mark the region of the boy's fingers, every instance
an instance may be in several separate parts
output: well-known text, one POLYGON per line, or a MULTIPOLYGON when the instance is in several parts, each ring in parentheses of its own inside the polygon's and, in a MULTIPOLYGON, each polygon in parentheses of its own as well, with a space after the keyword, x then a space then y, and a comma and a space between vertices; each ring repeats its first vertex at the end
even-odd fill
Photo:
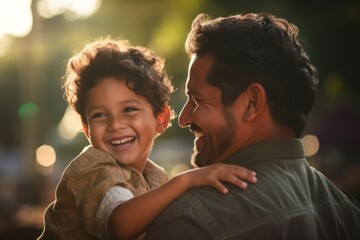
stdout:
POLYGON ((212 182, 211 185, 213 187, 220 192, 224 194, 228 193, 228 189, 218 180, 216 180, 212 182))
POLYGON ((247 188, 247 183, 237 177, 233 175, 230 175, 228 181, 230 183, 243 189, 247 188))
POLYGON ((248 172, 247 175, 246 180, 252 183, 256 183, 257 181, 256 172, 249 170, 246 171, 248 172))
POLYGON ((220 181, 219 179, 215 179, 212 181, 211 186, 215 188, 220 192, 224 193, 224 194, 228 193, 228 189, 226 188, 222 182, 224 182, 229 183, 242 189, 246 189, 248 185, 247 183, 240 179, 236 176, 231 174, 224 176, 223 177, 220 181))
POLYGON ((256 176, 256 172, 253 171, 242 167, 239 167, 236 171, 235 169, 234 176, 235 174, 238 178, 246 180, 251 183, 256 183, 257 179, 256 176))

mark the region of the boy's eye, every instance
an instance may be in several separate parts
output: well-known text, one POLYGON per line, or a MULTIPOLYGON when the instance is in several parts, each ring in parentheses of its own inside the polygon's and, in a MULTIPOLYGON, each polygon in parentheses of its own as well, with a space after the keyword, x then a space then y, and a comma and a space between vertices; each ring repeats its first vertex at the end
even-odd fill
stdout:
POLYGON ((105 114, 101 113, 96 113, 92 115, 91 119, 105 118, 107 116, 105 114))
POLYGON ((138 110, 137 108, 133 107, 126 107, 124 110, 124 112, 132 112, 138 110))

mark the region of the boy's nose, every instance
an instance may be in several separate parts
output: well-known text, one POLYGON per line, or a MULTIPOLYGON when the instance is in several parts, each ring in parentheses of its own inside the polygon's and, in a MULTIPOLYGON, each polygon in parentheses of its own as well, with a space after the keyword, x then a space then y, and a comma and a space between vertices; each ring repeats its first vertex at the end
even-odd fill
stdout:
POLYGON ((114 118, 110 118, 108 126, 109 131, 110 130, 115 130, 125 128, 127 125, 125 120, 121 118, 112 117, 114 118))

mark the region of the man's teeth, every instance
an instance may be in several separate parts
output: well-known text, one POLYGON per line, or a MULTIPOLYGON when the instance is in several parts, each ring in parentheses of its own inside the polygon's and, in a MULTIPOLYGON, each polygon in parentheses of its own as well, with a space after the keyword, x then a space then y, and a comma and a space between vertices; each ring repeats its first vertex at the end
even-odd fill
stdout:
POLYGON ((204 133, 202 132, 197 131, 195 132, 194 133, 196 138, 198 138, 204 136, 204 133))
POLYGON ((125 144, 130 142, 134 140, 134 137, 127 137, 129 138, 125 138, 118 140, 111 141, 111 144, 116 145, 125 144))

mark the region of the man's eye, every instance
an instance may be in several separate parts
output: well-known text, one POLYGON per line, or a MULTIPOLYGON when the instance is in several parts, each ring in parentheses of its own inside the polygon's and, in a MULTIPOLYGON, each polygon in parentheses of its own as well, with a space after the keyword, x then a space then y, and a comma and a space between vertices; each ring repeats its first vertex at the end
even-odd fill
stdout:
POLYGON ((199 103, 199 100, 194 98, 192 98, 193 103, 196 105, 200 104, 199 103))

